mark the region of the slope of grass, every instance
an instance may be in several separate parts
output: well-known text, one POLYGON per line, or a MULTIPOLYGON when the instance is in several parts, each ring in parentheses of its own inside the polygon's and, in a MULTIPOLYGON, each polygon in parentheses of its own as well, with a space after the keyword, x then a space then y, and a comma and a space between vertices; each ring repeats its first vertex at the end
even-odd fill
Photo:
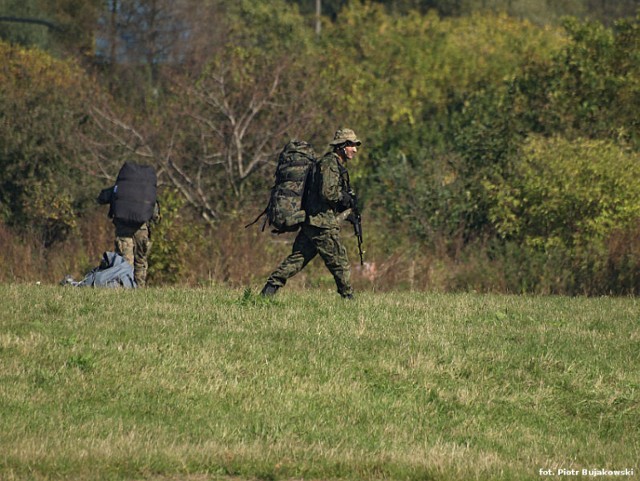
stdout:
POLYGON ((360 294, 356 302, 345 302, 330 290, 284 291, 268 302, 247 291, 218 288, 121 291, 3 284, 0 323, 0 480, 225 479, 345 479, 453 480, 541 479, 541 468, 557 474, 559 469, 636 469, 640 455, 640 303, 634 298, 583 298, 421 294, 417 293, 360 294))

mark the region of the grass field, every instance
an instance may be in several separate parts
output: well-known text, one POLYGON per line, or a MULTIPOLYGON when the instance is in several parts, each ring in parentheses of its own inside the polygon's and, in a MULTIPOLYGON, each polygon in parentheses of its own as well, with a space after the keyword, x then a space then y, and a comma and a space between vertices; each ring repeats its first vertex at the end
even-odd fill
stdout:
POLYGON ((344 301, 329 290, 284 290, 268 302, 250 292, 219 287, 195 289, 99 290, 51 286, 3 285, 0 289, 0 480, 15 480, 357 480, 539 480, 571 478, 561 470, 592 471, 582 478, 640 479, 640 301, 632 298, 582 298, 404 293, 361 293, 355 302, 344 301), (606 470, 626 470, 615 475, 606 470))

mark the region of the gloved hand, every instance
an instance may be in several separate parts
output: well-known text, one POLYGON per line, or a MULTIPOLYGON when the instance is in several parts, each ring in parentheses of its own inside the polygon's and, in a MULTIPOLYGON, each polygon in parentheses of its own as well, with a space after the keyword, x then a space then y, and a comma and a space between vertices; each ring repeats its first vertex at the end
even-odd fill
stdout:
POLYGON ((350 207, 355 208, 356 208, 358 204, 358 200, 355 192, 353 189, 349 189, 348 194, 351 198, 351 203, 350 207))
POLYGON ((355 203, 353 196, 351 195, 347 192, 343 192, 341 196, 341 198, 339 202, 340 206, 340 210, 343 211, 348 209, 354 207, 355 203))

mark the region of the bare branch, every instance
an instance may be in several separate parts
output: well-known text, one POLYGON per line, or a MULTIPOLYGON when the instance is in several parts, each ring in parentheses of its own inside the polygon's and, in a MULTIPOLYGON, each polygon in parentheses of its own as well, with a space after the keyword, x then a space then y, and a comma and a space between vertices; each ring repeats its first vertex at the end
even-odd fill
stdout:
POLYGON ((93 116, 97 124, 123 147, 124 147, 136 155, 148 158, 156 158, 155 154, 142 135, 129 125, 116 118, 114 115, 106 113, 106 112, 94 106, 92 109, 99 117, 93 116), (114 126, 132 135, 137 141, 133 146, 132 144, 112 130, 107 128, 100 120, 100 117, 114 126))
POLYGON ((49 21, 40 19, 33 18, 29 18, 10 16, 0 16, 0 22, 4 22, 25 23, 33 24, 45 26, 51 30, 60 31, 60 27, 53 23, 49 21))
POLYGON ((219 216, 211 206, 207 197, 198 183, 194 182, 185 171, 184 171, 174 162, 169 159, 168 164, 167 174, 171 180, 173 185, 180 191, 190 205, 201 211, 203 218, 209 222, 213 222, 219 216))

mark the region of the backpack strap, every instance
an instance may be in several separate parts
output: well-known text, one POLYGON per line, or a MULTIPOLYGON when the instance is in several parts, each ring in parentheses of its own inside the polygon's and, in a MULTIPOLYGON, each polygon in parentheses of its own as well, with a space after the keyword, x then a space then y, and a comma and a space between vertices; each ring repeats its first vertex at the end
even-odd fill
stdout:
POLYGON ((345 182, 346 186, 350 189, 350 181, 348 169, 343 165, 342 165, 338 159, 336 159, 336 161, 340 175, 345 182))
POLYGON ((311 176, 311 181, 313 184, 313 177, 315 177, 317 166, 317 159, 314 159, 309 156, 310 162, 303 181, 301 196, 302 194, 302 203, 303 209, 307 199, 307 192, 309 188, 309 181, 311 176))
MULTIPOLYGON (((298 192, 297 192, 291 189, 282 189, 279 191, 281 196, 290 197, 295 197, 300 196, 303 191, 304 193, 304 186, 305 188, 304 182, 302 187, 301 192, 298 192)), ((305 177, 305 181, 306 183, 306 179, 305 177)))
MULTIPOLYGON (((263 216, 267 213, 267 206, 255 219, 255 220, 248 224, 243 227, 247 228, 253 225, 263 216)), ((265 222, 263 225, 262 230, 264 230, 266 224, 266 220, 265 218, 265 222)))
POLYGON ((287 168, 288 167, 293 166, 306 166, 309 162, 313 160, 311 157, 305 155, 305 157, 309 160, 296 160, 289 162, 286 163, 287 168))

